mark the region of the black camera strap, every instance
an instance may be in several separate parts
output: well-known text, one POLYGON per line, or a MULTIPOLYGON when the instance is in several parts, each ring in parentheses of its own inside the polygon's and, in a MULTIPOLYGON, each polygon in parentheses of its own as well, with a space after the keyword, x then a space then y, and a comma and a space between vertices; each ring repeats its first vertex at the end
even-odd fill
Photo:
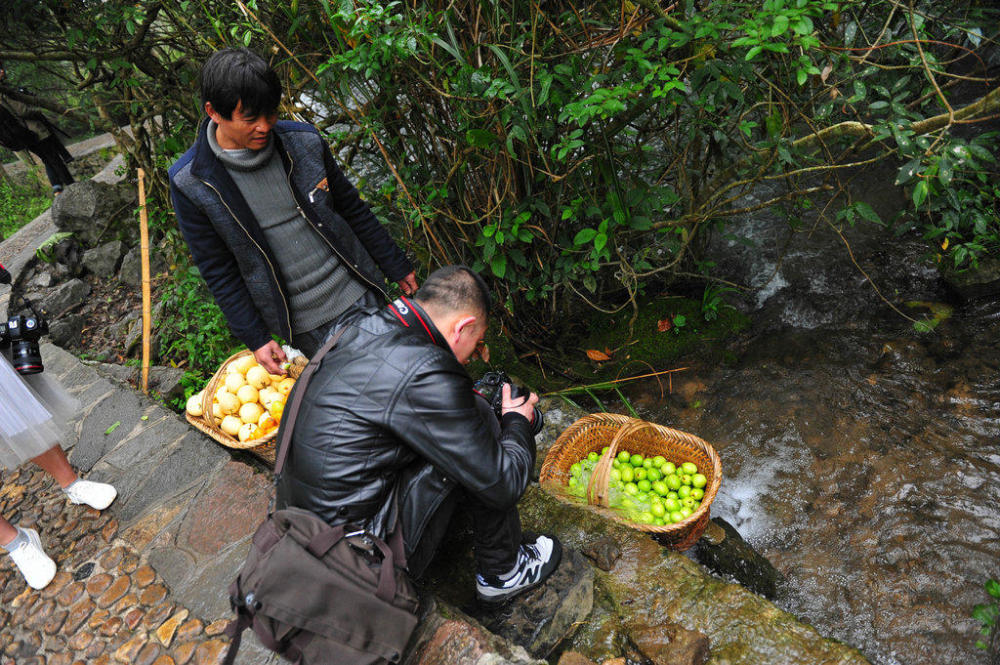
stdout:
POLYGON ((389 311, 406 327, 424 331, 433 343, 444 348, 450 348, 446 340, 434 326, 429 317, 417 304, 411 301, 404 296, 401 296, 387 306, 389 311))

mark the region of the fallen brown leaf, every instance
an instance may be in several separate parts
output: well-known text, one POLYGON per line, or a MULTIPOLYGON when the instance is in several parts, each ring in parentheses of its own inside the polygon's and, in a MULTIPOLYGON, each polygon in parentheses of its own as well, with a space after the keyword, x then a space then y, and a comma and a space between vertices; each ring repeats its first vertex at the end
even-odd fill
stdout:
POLYGON ((670 330, 674 325, 669 317, 659 320, 657 326, 659 332, 665 332, 670 330))
POLYGON ((586 352, 587 356, 592 360, 600 362, 611 360, 611 356, 606 353, 599 350, 593 349, 587 349, 586 352))

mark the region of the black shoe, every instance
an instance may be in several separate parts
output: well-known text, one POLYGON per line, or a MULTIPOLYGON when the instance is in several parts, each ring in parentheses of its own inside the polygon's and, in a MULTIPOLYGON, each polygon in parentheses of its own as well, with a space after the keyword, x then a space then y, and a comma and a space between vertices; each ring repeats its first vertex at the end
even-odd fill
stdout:
POLYGON ((522 592, 542 584, 557 568, 561 558, 562 546, 554 536, 539 536, 531 543, 523 544, 519 547, 516 564, 510 573, 499 576, 493 575, 485 576, 476 574, 476 593, 481 601, 489 603, 499 603, 510 599, 522 592))

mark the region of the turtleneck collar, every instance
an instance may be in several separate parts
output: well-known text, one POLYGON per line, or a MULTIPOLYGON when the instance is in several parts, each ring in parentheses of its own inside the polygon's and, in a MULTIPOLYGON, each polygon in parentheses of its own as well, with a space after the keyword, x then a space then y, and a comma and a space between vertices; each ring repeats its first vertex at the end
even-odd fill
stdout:
POLYGON ((222 148, 218 143, 216 137, 216 130, 218 126, 214 121, 209 120, 206 132, 208 143, 215 156, 229 169, 240 171, 252 171, 262 167, 269 162, 274 153, 274 140, 273 131, 269 134, 267 144, 261 150, 253 150, 248 148, 229 150, 222 148))

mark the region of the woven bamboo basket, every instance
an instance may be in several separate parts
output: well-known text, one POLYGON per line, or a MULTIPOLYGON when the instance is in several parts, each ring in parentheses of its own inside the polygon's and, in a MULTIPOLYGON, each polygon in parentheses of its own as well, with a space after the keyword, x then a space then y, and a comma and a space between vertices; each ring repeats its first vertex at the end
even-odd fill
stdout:
MULTIPOLYGON (((235 361, 252 354, 251 350, 245 349, 232 355, 224 361, 203 390, 202 407, 202 416, 196 417, 186 413, 185 417, 191 425, 224 446, 234 449, 247 450, 273 467, 276 460, 276 437, 278 429, 273 430, 263 437, 242 442, 237 438, 221 430, 212 413, 213 398, 220 382, 225 378, 227 367, 235 361)), ((299 355, 288 369, 288 376, 298 379, 308 361, 299 355)))
POLYGON ((597 413, 582 417, 562 433, 547 454, 540 471, 540 485, 548 492, 565 502, 578 504, 580 499, 567 491, 571 465, 593 452, 601 452, 604 447, 608 447, 595 466, 587 492, 588 508, 605 516, 655 536, 658 541, 671 548, 681 551, 688 549, 700 538, 709 521, 710 507, 721 484, 721 461, 712 446, 696 436, 642 420, 618 414, 597 413), (677 465, 692 461, 707 478, 704 496, 698 509, 683 521, 662 526, 631 522, 620 512, 608 508, 609 478, 614 458, 621 449, 648 457, 660 455, 677 465))

